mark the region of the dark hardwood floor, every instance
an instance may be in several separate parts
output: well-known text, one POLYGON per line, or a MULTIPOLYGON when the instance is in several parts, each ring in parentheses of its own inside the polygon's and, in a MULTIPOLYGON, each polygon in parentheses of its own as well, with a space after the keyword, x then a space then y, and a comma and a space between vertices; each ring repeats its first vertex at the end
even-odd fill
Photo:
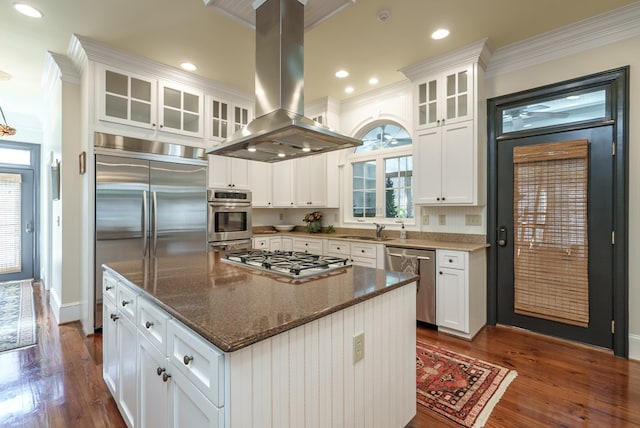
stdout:
MULTIPOLYGON (((489 418, 486 427, 640 427, 640 363, 619 358, 607 351, 546 337, 507 327, 485 327, 472 343, 425 328, 418 328, 418 339, 517 370, 518 374, 489 418)), ((125 427, 124 423, 102 379, 101 336, 85 338, 78 323, 57 326, 49 310, 48 293, 34 287, 38 317, 38 345, 30 348, 0 353, 0 427, 125 427)), ((418 414, 407 427, 414 428, 452 426, 418 405, 418 414)))

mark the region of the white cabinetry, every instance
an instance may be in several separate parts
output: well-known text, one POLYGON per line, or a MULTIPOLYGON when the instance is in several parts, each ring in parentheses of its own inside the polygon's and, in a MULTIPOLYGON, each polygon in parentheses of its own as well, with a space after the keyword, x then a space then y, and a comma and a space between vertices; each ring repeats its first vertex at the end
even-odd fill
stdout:
MULTIPOLYGON (((256 249, 274 251, 285 250, 283 247, 283 239, 286 240, 291 241, 291 238, 285 238, 278 236, 273 237, 259 237, 253 238, 252 248, 256 249)), ((289 252, 291 249, 289 247, 289 252)))
POLYGON ((323 249, 323 239, 309 238, 305 238, 294 237, 292 240, 292 247, 293 251, 306 252, 320 255, 324 254, 323 249))
POLYGON ((227 188, 232 189, 239 189, 246 190, 250 188, 250 183, 249 162, 251 161, 221 156, 210 155, 208 173, 209 177, 208 184, 209 188, 223 189, 227 188))
POLYGON ((349 258, 354 265, 377 268, 378 264, 378 252, 383 250, 382 246, 378 244, 367 243, 363 242, 339 240, 328 240, 326 254, 337 257, 345 258, 349 258))
POLYGON ((295 183, 296 195, 295 202, 297 207, 323 207, 326 203, 327 166, 326 159, 326 155, 320 154, 297 159, 295 167, 295 183))
POLYGON ((279 162, 272 166, 272 206, 280 208, 289 207, 295 207, 294 195, 295 175, 295 159, 279 162))
POLYGON ((485 250, 480 250, 469 253, 464 251, 436 250, 437 264, 436 287, 436 323, 441 331, 471 339, 486 323, 486 271, 485 250))
POLYGON ((192 88, 173 82, 159 81, 159 95, 160 115, 159 126, 162 131, 199 138, 203 138, 203 119, 204 93, 198 89, 192 88))
POLYGON ((139 333, 138 363, 139 377, 139 417, 140 427, 152 427, 165 428, 169 426, 169 413, 168 409, 169 401, 169 388, 168 361, 165 355, 161 352, 141 333, 139 333))
POLYGON ((267 208, 272 206, 272 166, 270 163, 255 161, 249 161, 250 188, 252 192, 252 206, 267 208))
POLYGON ((414 83, 414 131, 418 141, 413 144, 415 170, 414 200, 416 204, 433 205, 462 205, 469 206, 484 205, 484 162, 486 101, 484 97, 484 68, 490 55, 485 39, 457 51, 401 70, 414 83))

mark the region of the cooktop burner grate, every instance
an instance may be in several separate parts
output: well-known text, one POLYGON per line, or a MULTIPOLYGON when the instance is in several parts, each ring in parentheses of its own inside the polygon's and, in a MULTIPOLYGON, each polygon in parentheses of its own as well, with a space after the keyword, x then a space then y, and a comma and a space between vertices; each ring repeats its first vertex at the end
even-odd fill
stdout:
POLYGON ((286 275, 296 278, 309 277, 307 276, 317 275, 337 269, 349 266, 348 259, 331 256, 320 255, 302 252, 285 251, 246 250, 248 251, 241 251, 229 252, 224 255, 222 260, 227 262, 286 275))

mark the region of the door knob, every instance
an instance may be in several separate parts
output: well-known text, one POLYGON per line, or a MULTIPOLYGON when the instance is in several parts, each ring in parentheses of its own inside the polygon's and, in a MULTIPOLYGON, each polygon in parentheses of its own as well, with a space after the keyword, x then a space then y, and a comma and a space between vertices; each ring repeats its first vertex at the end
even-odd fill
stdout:
POLYGON ((507 229, 505 226, 501 226, 498 230, 498 235, 497 244, 502 247, 506 246, 507 244, 507 229))

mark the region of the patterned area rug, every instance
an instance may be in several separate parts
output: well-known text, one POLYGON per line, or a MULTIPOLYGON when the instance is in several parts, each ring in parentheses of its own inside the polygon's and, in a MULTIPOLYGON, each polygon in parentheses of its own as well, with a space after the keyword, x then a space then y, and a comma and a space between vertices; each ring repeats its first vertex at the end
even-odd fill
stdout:
POLYGON ((417 402, 463 427, 483 427, 491 412, 502 396, 508 386, 517 376, 517 372, 503 367, 418 341, 417 346, 417 402))
POLYGON ((0 352, 16 349, 33 345, 36 343, 36 316, 34 306, 34 302, 32 284, 31 280, 0 283, 0 352))

